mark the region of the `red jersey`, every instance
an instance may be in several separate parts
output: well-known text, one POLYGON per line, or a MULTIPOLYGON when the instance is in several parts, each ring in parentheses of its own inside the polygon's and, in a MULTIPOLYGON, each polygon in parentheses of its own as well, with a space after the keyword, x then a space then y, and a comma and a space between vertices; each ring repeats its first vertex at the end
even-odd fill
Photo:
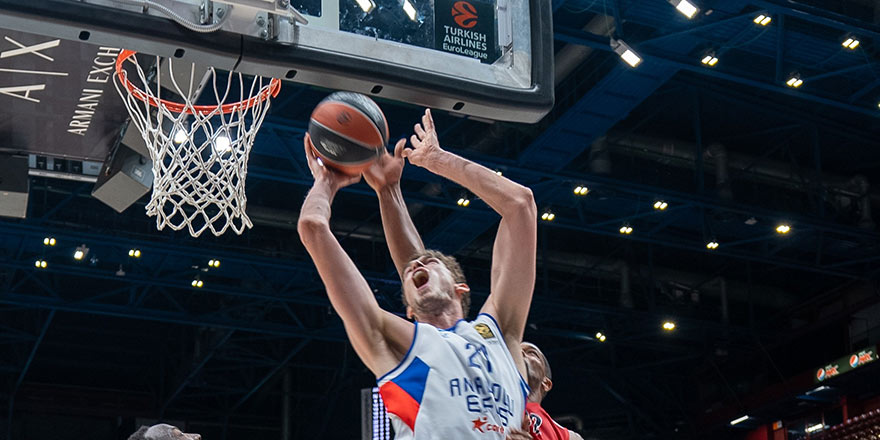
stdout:
POLYGON ((527 402, 526 407, 526 411, 530 420, 530 433, 532 438, 536 440, 569 440, 569 430, 556 423, 542 407, 537 403, 527 402))

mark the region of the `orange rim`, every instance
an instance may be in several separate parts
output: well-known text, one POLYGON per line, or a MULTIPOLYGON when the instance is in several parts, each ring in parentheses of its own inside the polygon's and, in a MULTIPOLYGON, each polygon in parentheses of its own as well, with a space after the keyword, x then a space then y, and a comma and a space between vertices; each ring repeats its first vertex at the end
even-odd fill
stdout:
POLYGON ((134 97, 153 106, 166 108, 173 112, 191 114, 198 113, 203 115, 216 112, 219 107, 220 113, 227 114, 238 110, 250 108, 267 99, 276 97, 280 91, 281 81, 276 78, 271 79, 269 86, 263 88, 255 95, 246 100, 222 105, 188 105, 152 97, 129 81, 123 67, 123 63, 138 52, 124 49, 117 58, 116 65, 117 76, 122 84, 130 93, 134 97))

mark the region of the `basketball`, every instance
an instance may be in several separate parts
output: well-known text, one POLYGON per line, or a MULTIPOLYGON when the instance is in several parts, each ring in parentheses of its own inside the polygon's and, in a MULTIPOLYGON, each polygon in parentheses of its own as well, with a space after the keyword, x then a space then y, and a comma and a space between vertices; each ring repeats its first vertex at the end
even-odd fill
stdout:
POLYGON ((310 118, 308 132, 311 139, 311 144, 317 156, 327 165, 347 175, 357 175, 367 169, 380 155, 388 142, 389 134, 388 124, 382 111, 373 100, 362 94, 347 92, 337 92, 330 95, 319 103, 313 111, 310 118))

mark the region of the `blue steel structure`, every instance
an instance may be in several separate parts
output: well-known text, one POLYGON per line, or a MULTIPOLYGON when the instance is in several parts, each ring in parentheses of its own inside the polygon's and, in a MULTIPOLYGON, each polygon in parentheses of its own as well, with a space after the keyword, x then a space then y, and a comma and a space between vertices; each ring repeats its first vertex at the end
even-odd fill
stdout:
MULTIPOLYGON (((849 182, 858 173, 869 182, 879 182, 880 78, 876 44, 880 31, 869 2, 700 1, 698 18, 688 21, 664 0, 555 0, 554 34, 559 55, 567 45, 592 49, 557 86, 557 107, 535 126, 481 122, 452 115, 436 115, 443 145, 533 188, 540 211, 552 210, 557 219, 540 223, 538 281, 526 336, 543 346, 555 368, 557 386, 548 402, 553 413, 572 414, 584 421, 584 433, 601 438, 724 438, 732 435, 714 415, 747 410, 743 395, 824 362, 825 357, 806 353, 808 342, 829 343, 829 337, 787 327, 789 321, 807 319, 817 331, 841 328, 840 317, 808 313, 861 289, 877 288, 880 236, 869 220, 877 193, 849 182), (583 30, 591 20, 602 20, 645 59, 635 70, 622 63, 609 46, 609 37, 583 30), (730 169, 730 196, 712 184, 711 145, 746 158, 744 167, 730 169), (786 165, 789 177, 770 180, 758 170, 771 162, 786 165), (862 38, 861 48, 850 52, 839 45, 845 33, 862 38), (793 90, 784 83, 792 71, 800 72, 805 86, 793 90), (721 59, 716 67, 703 66, 698 60, 709 49, 721 59), (759 12, 774 18, 766 28, 751 22, 759 12), (675 320, 677 332, 663 335, 659 322, 675 320), (688 154, 675 156, 665 140, 686 146, 688 154), (794 229, 784 237, 773 231, 784 220, 794 229), (633 136, 657 141, 622 147, 633 136), (590 187, 585 197, 571 193, 577 185, 590 187), (612 162, 612 169, 595 168, 598 158, 612 162), (652 209, 657 199, 669 203, 666 211, 652 209), (624 223, 635 228, 630 236, 618 233, 624 223), (605 344, 595 339, 596 330, 610 336, 605 344), (705 248, 710 239, 721 243, 716 251, 705 248)), ((126 429, 138 418, 185 421, 208 438, 279 437, 283 418, 295 414, 291 438, 353 438, 359 435, 357 390, 373 380, 354 355, 295 231, 297 209, 311 182, 300 148, 309 112, 328 91, 286 84, 255 144, 248 177, 249 208, 257 226, 240 237, 194 239, 174 232, 158 232, 143 214, 143 200, 119 216, 88 196, 91 185, 34 178, 27 220, 0 222, 0 347, 7 356, 0 357, 0 400, 7 402, 5 432, 11 439, 26 431, 32 414, 46 411, 93 418, 123 415, 126 429), (90 251, 81 262, 71 259, 73 248, 85 244, 90 251), (292 376, 291 389, 281 389, 284 375, 292 376), (55 237, 57 246, 43 246, 43 237, 55 237), (45 269, 34 267, 35 259, 48 261, 45 269), (129 257, 129 249, 140 249, 141 258, 129 257), (283 401, 294 410, 282 416, 283 401)), ((464 263, 478 305, 485 298, 495 214, 479 201, 459 208, 462 189, 411 166, 404 173, 403 191, 427 245, 452 253, 464 263)), ((398 280, 386 252, 374 196, 365 184, 344 189, 334 206, 334 232, 364 272, 382 306, 400 313, 398 280)), ((382 101, 394 135, 407 136, 421 109, 382 101)), ((844 303, 840 314, 876 303, 876 295, 844 303)))

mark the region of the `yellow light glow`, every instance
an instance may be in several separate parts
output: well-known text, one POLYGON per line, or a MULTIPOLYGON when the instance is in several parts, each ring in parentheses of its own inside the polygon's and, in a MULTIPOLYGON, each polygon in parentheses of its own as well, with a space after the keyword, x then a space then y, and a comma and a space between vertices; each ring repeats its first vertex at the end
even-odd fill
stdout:
POLYGON ((84 256, 84 252, 80 250, 76 250, 74 254, 74 259, 79 260, 81 260, 84 256))
POLYGON ((662 328, 667 331, 671 331, 675 329, 676 328, 676 324, 674 322, 670 321, 666 321, 665 323, 664 321, 662 328))
POLYGON ((790 225, 784 224, 779 224, 776 228, 776 232, 780 234, 785 234, 789 233, 791 229, 790 225))

